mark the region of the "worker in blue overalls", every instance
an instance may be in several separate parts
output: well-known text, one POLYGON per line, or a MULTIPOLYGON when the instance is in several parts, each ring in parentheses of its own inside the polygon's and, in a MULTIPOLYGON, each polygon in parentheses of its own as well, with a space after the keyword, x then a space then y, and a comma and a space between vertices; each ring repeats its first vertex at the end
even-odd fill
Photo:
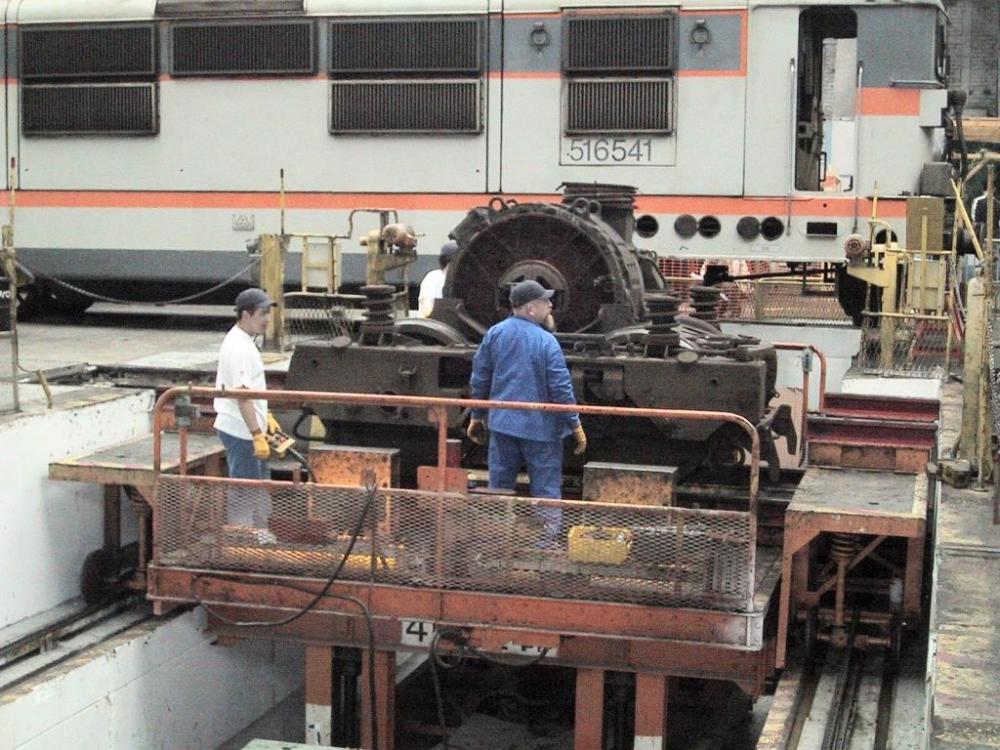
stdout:
MULTIPOLYGON (((531 279, 517 284, 510 291, 511 316, 488 330, 474 358, 470 385, 472 398, 511 401, 576 404, 572 382, 560 345, 550 331, 553 293, 531 279)), ((572 433, 576 444, 574 452, 581 455, 586 449, 587 439, 577 414, 491 408, 489 416, 490 443, 488 456, 490 488, 513 491, 521 465, 526 466, 532 497, 561 498, 563 439, 572 433)), ((548 547, 554 544, 561 531, 561 512, 558 508, 538 507, 535 513, 545 527, 539 546, 548 547)), ((473 409, 467 432, 469 439, 481 446, 486 440, 485 409, 473 409)))

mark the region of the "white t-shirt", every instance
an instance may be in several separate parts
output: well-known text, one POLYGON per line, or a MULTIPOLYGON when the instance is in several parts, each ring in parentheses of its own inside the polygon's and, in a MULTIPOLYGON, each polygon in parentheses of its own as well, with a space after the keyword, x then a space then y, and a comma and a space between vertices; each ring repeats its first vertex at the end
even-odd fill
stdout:
MULTIPOLYGON (((220 348, 215 388, 229 390, 242 388, 261 391, 266 390, 266 383, 264 367, 261 355, 251 336, 235 324, 227 334, 220 348)), ((252 436, 240 412, 237 400, 225 398, 215 398, 214 407, 217 414, 214 424, 216 429, 238 438, 250 440, 252 436)), ((253 404, 262 431, 266 430, 268 405, 267 400, 253 400, 253 404)))
POLYGON ((426 318, 431 314, 435 300, 443 297, 443 291, 446 275, 445 270, 441 269, 436 269, 427 273, 421 282, 418 297, 418 309, 420 317, 426 318))

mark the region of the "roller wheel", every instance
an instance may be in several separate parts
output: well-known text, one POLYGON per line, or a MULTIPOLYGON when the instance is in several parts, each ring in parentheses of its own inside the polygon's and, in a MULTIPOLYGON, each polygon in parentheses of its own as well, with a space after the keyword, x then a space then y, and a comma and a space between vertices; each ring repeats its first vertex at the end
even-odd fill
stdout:
POLYGON ((116 555, 109 550, 97 549, 88 554, 85 559, 81 570, 80 587, 82 596, 87 604, 96 604, 106 601, 119 587, 119 562, 116 555))

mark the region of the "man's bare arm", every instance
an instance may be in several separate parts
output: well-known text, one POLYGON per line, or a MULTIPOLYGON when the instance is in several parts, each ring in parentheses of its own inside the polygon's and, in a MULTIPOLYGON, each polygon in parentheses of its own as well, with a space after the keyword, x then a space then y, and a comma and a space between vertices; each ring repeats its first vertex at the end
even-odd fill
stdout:
POLYGON ((247 427, 252 435, 258 432, 263 431, 263 427, 260 423, 252 401, 248 399, 239 399, 237 402, 240 413, 247 427))

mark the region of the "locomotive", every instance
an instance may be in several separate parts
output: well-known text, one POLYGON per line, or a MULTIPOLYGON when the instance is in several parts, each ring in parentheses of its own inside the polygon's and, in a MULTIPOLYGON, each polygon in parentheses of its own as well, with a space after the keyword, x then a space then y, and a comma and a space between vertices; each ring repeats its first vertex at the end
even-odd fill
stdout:
MULTIPOLYGON (((231 280, 243 284, 253 281, 245 246, 256 233, 278 233, 283 214, 290 231, 340 233, 351 210, 363 206, 396 207, 436 245, 468 212, 496 195, 526 203, 552 203, 561 181, 625 183, 638 187, 636 245, 666 258, 723 258, 843 264, 842 241, 862 226, 877 190, 879 215, 899 238, 905 236, 905 195, 946 195, 948 99, 943 5, 937 0, 748 2, 592 0, 474 0, 388 4, 377 0, 288 0, 204 3, 181 0, 3 2, 5 158, 15 166, 7 186, 17 188, 17 243, 21 262, 41 275, 35 293, 72 308, 88 302, 44 275, 109 295, 161 299, 231 280)), ((364 283, 364 252, 344 253, 343 281, 364 283)), ((289 261, 288 285, 298 284, 299 262, 289 261)), ((420 257, 414 275, 430 269, 434 258, 420 257)))

